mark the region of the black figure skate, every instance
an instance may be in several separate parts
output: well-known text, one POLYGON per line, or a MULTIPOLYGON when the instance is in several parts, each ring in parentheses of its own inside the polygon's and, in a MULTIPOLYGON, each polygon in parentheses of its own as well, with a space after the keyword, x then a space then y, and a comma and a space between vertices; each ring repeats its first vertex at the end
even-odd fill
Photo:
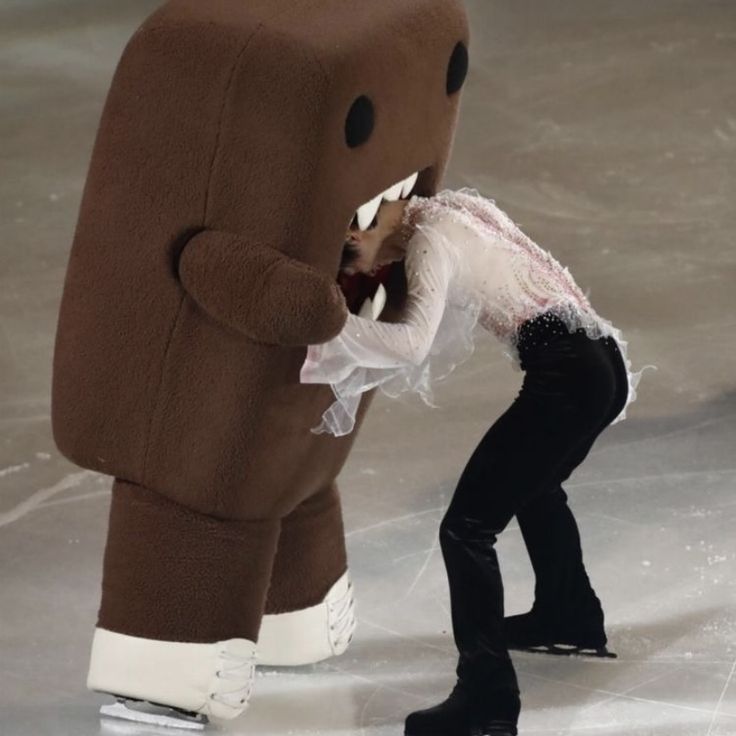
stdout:
POLYGON ((527 613, 506 618, 504 624, 508 649, 513 650, 564 656, 581 656, 614 659, 618 656, 608 649, 601 608, 585 621, 569 617, 565 620, 550 617, 538 612, 534 609, 527 613))
POLYGON ((475 697, 459 682, 448 698, 437 706, 410 714, 406 720, 405 729, 405 736, 517 736, 516 723, 520 709, 518 695, 514 693, 502 698, 510 702, 501 704, 488 692, 485 697, 475 697), (499 718, 499 712, 508 711, 503 720, 499 718))

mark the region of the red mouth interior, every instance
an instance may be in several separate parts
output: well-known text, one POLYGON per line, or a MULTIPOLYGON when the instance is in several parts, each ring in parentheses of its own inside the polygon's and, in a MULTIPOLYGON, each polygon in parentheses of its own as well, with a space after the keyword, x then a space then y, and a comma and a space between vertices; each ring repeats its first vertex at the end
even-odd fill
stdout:
MULTIPOLYGON (((367 298, 373 298, 380 284, 386 288, 389 305, 396 309, 401 309, 406 297, 406 279, 403 261, 398 261, 384 266, 371 275, 359 273, 349 275, 341 272, 337 280, 339 285, 345 296, 348 307, 352 313, 357 314, 367 298)), ((419 176, 410 196, 417 194, 421 196, 429 196, 434 192, 429 185, 433 180, 433 167, 427 167, 419 172, 419 176)))
POLYGON ((357 313, 367 298, 373 298, 380 284, 384 285, 390 295, 389 283, 390 277, 396 268, 403 268, 403 263, 397 262, 384 266, 371 275, 360 273, 349 275, 341 273, 338 278, 338 282, 345 296, 349 310, 353 313, 357 313))

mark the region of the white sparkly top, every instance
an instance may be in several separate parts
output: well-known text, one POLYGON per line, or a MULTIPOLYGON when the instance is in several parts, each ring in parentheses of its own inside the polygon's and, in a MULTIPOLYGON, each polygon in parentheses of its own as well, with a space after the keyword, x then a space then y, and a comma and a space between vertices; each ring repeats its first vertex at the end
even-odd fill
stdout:
MULTIPOLYGON (((517 361, 516 340, 519 327, 526 321, 549 311, 563 320, 571 331, 582 328, 593 339, 608 335, 616 338, 626 359, 626 345, 617 329, 597 314, 567 269, 525 235, 494 203, 472 190, 445 191, 430 199, 414 198, 407 205, 404 218, 416 228, 408 245, 406 261, 408 297, 401 323, 374 322, 351 314, 342 333, 328 343, 310 347, 300 376, 303 383, 330 383, 337 398, 315 431, 343 435, 352 431, 361 394, 379 385, 390 397, 405 391, 417 392, 431 405, 431 383, 443 378, 473 352, 475 327, 478 323, 499 338, 517 361)), ((635 398, 634 386, 636 378, 629 369, 630 385, 629 402, 635 398)))

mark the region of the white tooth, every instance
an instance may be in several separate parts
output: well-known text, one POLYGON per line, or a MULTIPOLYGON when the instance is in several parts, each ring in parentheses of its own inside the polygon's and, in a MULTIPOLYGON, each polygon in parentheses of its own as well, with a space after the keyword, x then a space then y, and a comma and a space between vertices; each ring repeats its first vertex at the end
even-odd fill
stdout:
POLYGON ((378 196, 361 206, 357 211, 358 225, 361 230, 366 230, 371 224, 376 216, 382 200, 382 195, 378 195, 378 196))
POLYGON ((402 181, 385 190, 383 195, 383 199, 390 202, 397 201, 401 196, 404 182, 402 181))
POLYGON ((414 173, 406 179, 403 183, 401 197, 406 199, 410 194, 414 187, 418 178, 418 173, 414 173))
POLYGON ((373 298, 372 313, 373 320, 378 320, 382 313, 386 305, 387 297, 387 293, 383 284, 379 284, 378 288, 373 298))
POLYGON ((365 319, 373 319, 373 309, 374 311, 372 300, 368 297, 364 302, 359 311, 358 316, 365 319))

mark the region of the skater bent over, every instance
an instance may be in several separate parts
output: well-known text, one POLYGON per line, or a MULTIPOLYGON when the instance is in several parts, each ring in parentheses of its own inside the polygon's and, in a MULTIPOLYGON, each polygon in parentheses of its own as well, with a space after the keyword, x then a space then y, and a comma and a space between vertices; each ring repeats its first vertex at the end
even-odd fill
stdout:
POLYGON ((366 272, 404 256, 409 290, 402 321, 393 325, 351 315, 341 334, 326 344, 310 347, 301 375, 305 383, 331 383, 337 399, 318 430, 340 435, 351 431, 357 399, 365 391, 379 385, 390 395, 413 389, 429 401, 431 384, 471 352, 473 329, 478 322, 507 346, 525 375, 520 392, 508 410, 488 430, 464 469, 439 533, 449 581, 454 636, 459 652, 456 686, 447 700, 431 709, 410 714, 406 722, 407 736, 516 735, 520 706, 518 683, 508 650, 565 645, 575 651, 607 655, 603 610, 585 571, 578 528, 562 486, 590 450, 598 435, 633 402, 638 375, 631 374, 620 332, 596 313, 567 270, 524 235, 494 203, 471 191, 444 192, 432 198, 383 203, 371 230, 350 229, 345 247, 344 270, 366 272), (496 538, 516 515, 537 577, 534 606, 529 613, 504 620, 503 586, 495 549, 496 538))

